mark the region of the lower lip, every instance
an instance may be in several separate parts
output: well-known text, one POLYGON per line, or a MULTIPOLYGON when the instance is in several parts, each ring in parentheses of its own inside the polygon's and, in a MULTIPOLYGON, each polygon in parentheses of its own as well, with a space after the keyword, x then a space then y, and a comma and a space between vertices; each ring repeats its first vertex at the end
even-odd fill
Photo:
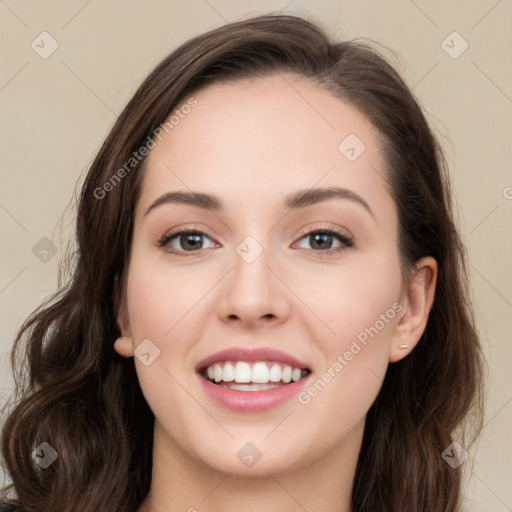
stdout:
POLYGON ((205 390, 213 400, 225 408, 238 412, 257 412, 267 410, 277 406, 289 400, 300 392, 311 375, 311 373, 297 381, 266 390, 258 391, 244 391, 234 390, 215 384, 198 374, 198 377, 205 390))

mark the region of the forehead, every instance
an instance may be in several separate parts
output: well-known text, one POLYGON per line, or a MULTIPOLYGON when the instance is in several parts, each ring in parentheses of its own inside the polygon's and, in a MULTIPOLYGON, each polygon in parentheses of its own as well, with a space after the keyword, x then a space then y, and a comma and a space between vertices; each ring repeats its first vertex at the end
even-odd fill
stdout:
POLYGON ((303 78, 285 74, 274 76, 214 84, 191 95, 196 103, 193 108, 182 108, 190 98, 174 109, 178 122, 151 151, 147 159, 140 204, 142 209, 159 195, 170 190, 187 190, 212 193, 237 203, 266 202, 272 199, 279 200, 291 190, 319 186, 344 186, 368 197, 386 192, 383 176, 384 168, 377 131, 370 121, 353 106, 303 78))

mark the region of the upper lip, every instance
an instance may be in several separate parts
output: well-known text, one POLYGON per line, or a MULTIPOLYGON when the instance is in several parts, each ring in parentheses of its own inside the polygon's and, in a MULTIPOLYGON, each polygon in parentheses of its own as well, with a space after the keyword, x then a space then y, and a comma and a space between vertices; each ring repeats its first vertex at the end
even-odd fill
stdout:
POLYGON ((309 369, 308 365, 284 352, 272 348, 266 347, 253 349, 249 349, 242 347, 233 347, 215 353, 205 358, 196 365, 196 371, 200 371, 209 366, 217 362, 226 361, 244 361, 248 362, 261 361, 270 361, 281 362, 297 368, 305 369, 309 369))

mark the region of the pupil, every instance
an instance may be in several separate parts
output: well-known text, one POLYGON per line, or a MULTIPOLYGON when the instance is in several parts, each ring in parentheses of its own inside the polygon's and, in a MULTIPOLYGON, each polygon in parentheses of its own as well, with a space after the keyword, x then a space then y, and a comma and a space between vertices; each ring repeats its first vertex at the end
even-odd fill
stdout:
POLYGON ((311 236, 313 236, 315 241, 314 242, 312 245, 312 246, 316 244, 317 243, 317 239, 320 238, 321 239, 320 248, 320 249, 325 248, 325 242, 322 246, 322 242, 329 241, 332 237, 332 235, 325 235, 319 234, 315 234, 311 236))
POLYGON ((200 241, 201 235, 197 234, 185 234, 187 235, 182 235, 181 240, 186 242, 181 244, 183 248, 187 248, 188 245, 190 247, 188 248, 196 249, 198 244, 199 245, 200 245, 200 241), (188 244, 191 239, 194 239, 194 243, 193 241, 192 244, 188 244))

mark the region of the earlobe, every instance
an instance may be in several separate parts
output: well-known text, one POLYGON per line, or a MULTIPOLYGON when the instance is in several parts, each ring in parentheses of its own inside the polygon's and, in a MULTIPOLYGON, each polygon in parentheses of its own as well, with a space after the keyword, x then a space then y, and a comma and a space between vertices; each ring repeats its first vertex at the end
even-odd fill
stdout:
POLYGON ((429 314, 431 310, 434 299, 437 279, 437 263, 435 259, 429 256, 418 261, 413 275, 410 280, 403 300, 404 312, 396 325, 389 355, 389 362, 396 362, 407 356, 419 341, 426 327, 429 314))
POLYGON ((116 352, 120 355, 124 357, 132 357, 134 352, 133 344, 131 338, 127 336, 122 336, 117 338, 114 344, 114 348, 116 352))

